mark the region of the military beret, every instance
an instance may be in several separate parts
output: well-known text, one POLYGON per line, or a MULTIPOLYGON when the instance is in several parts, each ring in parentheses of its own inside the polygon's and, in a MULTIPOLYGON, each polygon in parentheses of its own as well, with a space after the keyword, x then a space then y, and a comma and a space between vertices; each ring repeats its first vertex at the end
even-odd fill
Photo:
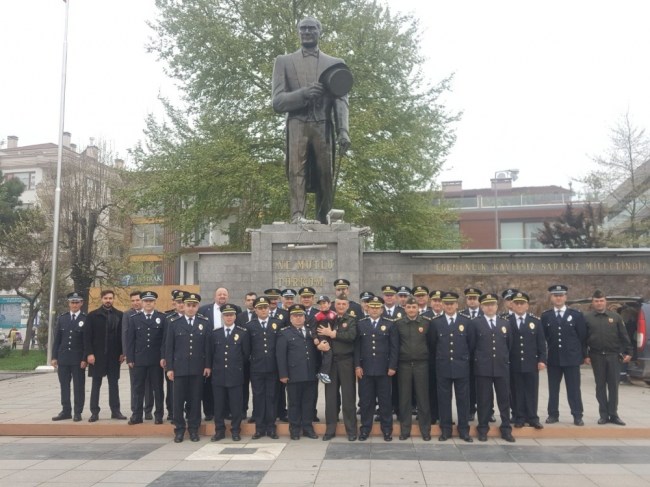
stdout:
POLYGON ((155 300, 158 298, 158 294, 156 292, 152 291, 144 291, 140 293, 140 299, 143 300, 155 300))
POLYGON ((482 294, 479 298, 479 302, 482 304, 486 304, 497 303, 498 301, 498 295, 493 293, 484 293, 486 294, 482 294))
POLYGON ((412 293, 415 296, 428 295, 429 293, 429 289, 425 286, 417 286, 413 288, 412 293))
POLYGON ((75 291, 68 294, 67 295, 67 300, 70 302, 76 302, 83 301, 83 298, 79 292, 78 292, 75 291))

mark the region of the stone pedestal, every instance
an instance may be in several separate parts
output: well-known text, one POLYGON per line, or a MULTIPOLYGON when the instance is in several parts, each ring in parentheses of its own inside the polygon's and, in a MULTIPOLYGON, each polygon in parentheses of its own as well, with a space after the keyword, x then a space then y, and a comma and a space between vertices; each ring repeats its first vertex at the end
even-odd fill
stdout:
POLYGON ((333 281, 338 278, 346 278, 351 282, 350 297, 355 300, 355 293, 358 295, 363 274, 363 236, 366 230, 344 223, 330 225, 318 224, 279 224, 265 225, 251 234, 251 277, 256 289, 265 289, 270 287, 298 289, 305 286, 314 287, 318 293, 328 294, 333 292, 333 281))

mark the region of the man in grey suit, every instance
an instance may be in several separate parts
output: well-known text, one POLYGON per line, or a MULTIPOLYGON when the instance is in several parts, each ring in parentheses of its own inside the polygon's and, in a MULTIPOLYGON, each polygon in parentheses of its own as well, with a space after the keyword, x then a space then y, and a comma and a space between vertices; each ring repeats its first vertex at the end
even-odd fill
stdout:
POLYGON ((347 96, 336 97, 319 81, 325 71, 337 65, 345 66, 342 60, 325 54, 319 50, 318 44, 322 29, 320 22, 312 18, 304 18, 297 27, 302 48, 294 53, 278 56, 275 61, 272 84, 272 95, 273 107, 276 113, 287 113, 287 145, 286 159, 290 193, 290 209, 293 223, 305 222, 305 204, 307 192, 316 192, 316 218, 322 223, 327 223, 327 215, 333 204, 334 143, 337 137, 340 151, 343 156, 350 146, 347 96))

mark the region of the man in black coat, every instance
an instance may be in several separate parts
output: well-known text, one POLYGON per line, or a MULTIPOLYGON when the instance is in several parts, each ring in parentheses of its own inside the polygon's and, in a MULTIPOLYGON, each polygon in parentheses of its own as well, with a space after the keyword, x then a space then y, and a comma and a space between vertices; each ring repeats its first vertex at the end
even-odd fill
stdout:
POLYGON ((269 299, 263 296, 254 300, 255 317, 245 325, 250 339, 250 366, 253 401, 253 417, 255 424, 255 432, 252 439, 258 439, 267 435, 273 439, 278 439, 275 422, 277 414, 278 396, 280 385, 277 371, 276 348, 276 341, 281 329, 282 325, 277 319, 269 318, 269 299))
POLYGON ((575 426, 583 426, 583 407, 580 386, 580 366, 584 361, 587 355, 587 348, 586 344, 587 330, 584 315, 580 311, 566 307, 568 287, 561 284, 549 286, 553 308, 542 313, 541 320, 548 346, 548 359, 547 363, 549 391, 547 424, 559 422, 559 390, 563 376, 566 382, 567 397, 575 426))
POLYGON ((201 298, 199 294, 184 292, 184 315, 171 318, 167 328, 165 340, 165 360, 167 377, 174 382, 174 402, 173 409, 175 432, 174 442, 179 443, 183 441, 186 427, 189 431, 191 441, 198 442, 199 438, 198 430, 201 423, 201 400, 204 378, 209 378, 211 374, 211 339, 212 327, 207 319, 197 314, 198 308, 201 298), (188 410, 188 419, 186 424, 185 417, 186 405, 188 410))
POLYGON ((227 303, 220 308, 223 321, 223 329, 213 330, 210 338, 212 361, 212 386, 214 393, 215 417, 215 433, 210 440, 214 442, 225 438, 225 406, 228 401, 231 418, 231 433, 233 441, 241 441, 240 428, 243 415, 243 401, 244 367, 250 354, 250 345, 248 333, 245 328, 234 325, 237 313, 234 305, 227 303))
POLYGON ((94 422, 99 419, 98 415, 100 411, 99 402, 99 396, 103 377, 107 376, 109 388, 109 403, 112 419, 127 420, 126 416, 121 413, 119 391, 120 366, 124 360, 122 345, 122 323, 123 313, 113 307, 114 295, 113 290, 103 290, 101 294, 102 305, 88 314, 87 321, 87 327, 84 332, 84 350, 89 366, 89 375, 92 379, 90 402, 91 417, 88 422, 94 422))
POLYGON ((537 413, 538 403, 539 371, 545 369, 547 357, 545 335, 539 318, 528 313, 529 303, 529 296, 525 292, 517 291, 512 298, 512 306, 514 313, 510 315, 509 320, 514 337, 511 352, 511 385, 514 402, 513 406, 514 426, 519 429, 526 423, 538 430, 543 428, 537 413))
POLYGON ((62 409, 60 413, 52 418, 53 422, 72 418, 76 422, 81 421, 81 415, 83 411, 85 400, 85 371, 87 364, 84 349, 83 337, 84 331, 87 327, 87 316, 80 310, 84 300, 78 292, 72 292, 67 295, 69 311, 60 315, 57 320, 54 330, 54 338, 51 365, 56 368, 60 384, 62 409), (70 394, 70 383, 72 379, 74 394, 74 418, 72 414, 72 408, 70 394))
POLYGON ((133 372, 133 379, 132 383, 134 400, 133 413, 128 423, 131 425, 143 423, 143 403, 145 399, 145 385, 148 380, 153 392, 155 408, 154 415, 156 424, 162 424, 164 411, 163 400, 163 353, 162 349, 166 318, 164 314, 154 309, 158 295, 152 291, 146 291, 139 294, 143 307, 142 312, 130 316, 128 322, 126 358, 128 366, 133 372))
POLYGON ((490 417, 492 413, 493 389, 495 393, 501 418, 501 437, 508 442, 515 442, 510 423, 510 374, 509 363, 513 337, 509 322, 497 315, 498 305, 498 296, 494 293, 485 293, 479 298, 483 315, 476 318, 473 323, 473 328, 475 344, 474 361, 474 369, 476 377, 478 424, 477 428, 479 441, 487 441, 490 417))
POLYGON ((349 299, 349 291, 350 281, 344 278, 340 278, 335 280, 333 284, 335 289, 335 296, 338 298, 344 298, 348 300, 349 309, 348 309, 347 313, 353 317, 358 320, 364 316, 363 309, 360 304, 354 301, 349 299))
POLYGON ((394 322, 382 317, 383 297, 372 296, 368 300, 368 306, 369 316, 362 319, 357 323, 357 339, 355 343, 354 359, 355 373, 359 383, 359 392, 361 415, 361 423, 359 441, 365 441, 371 433, 375 405, 378 404, 381 430, 384 436, 384 441, 392 441, 393 421, 391 403, 391 377, 395 375, 398 366, 399 344, 399 336, 394 322))
POLYGON ((437 378, 437 395, 441 434, 438 441, 445 441, 452 437, 452 386, 455 391, 459 437, 468 443, 473 441, 469 434, 469 391, 470 361, 474 347, 474 336, 472 319, 458 313, 458 294, 451 292, 446 292, 442 294, 444 314, 434 319, 429 330, 430 348, 435 364, 434 368, 437 378))
POLYGON ((277 340, 276 351, 279 378, 282 383, 287 384, 287 389, 289 406, 288 410, 290 434, 292 440, 300 440, 301 431, 303 435, 316 440, 319 436, 314 432, 313 424, 317 385, 317 358, 318 350, 327 352, 330 348, 326 340, 318 344, 318 349, 314 342, 316 337, 305 324, 305 307, 301 305, 293 305, 288 311, 290 315, 291 326, 282 330, 277 340))

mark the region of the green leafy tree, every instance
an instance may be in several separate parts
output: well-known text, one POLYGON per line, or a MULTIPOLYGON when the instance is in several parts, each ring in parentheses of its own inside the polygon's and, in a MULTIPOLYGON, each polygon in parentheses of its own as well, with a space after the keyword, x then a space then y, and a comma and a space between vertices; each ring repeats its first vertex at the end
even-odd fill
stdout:
POLYGON ((609 233, 605 232, 602 227, 605 216, 602 204, 594 206, 590 202, 581 209, 577 209, 569 202, 564 213, 555 221, 551 222, 547 221, 543 222, 544 227, 539 232, 536 239, 547 248, 601 248, 606 246, 609 233))
MULTIPOLYGON (((126 197, 151 214, 165 217, 168 224, 179 232, 186 244, 211 225, 229 218, 237 223, 231 227, 231 242, 240 249, 248 246, 245 229, 280 219, 288 220, 288 185, 285 176, 283 118, 272 111, 270 85, 274 57, 298 49, 297 22, 307 15, 318 17, 324 28, 321 46, 326 53, 345 59, 356 79, 350 98, 350 121, 352 149, 348 156, 337 161, 335 207, 346 210, 346 220, 372 228, 376 248, 430 248, 456 245, 445 209, 433 208, 429 199, 437 173, 455 138, 450 126, 459 116, 447 112, 438 98, 449 88, 449 78, 433 86, 425 81, 421 70, 423 59, 418 42, 420 32, 417 20, 408 15, 395 14, 381 4, 367 0, 288 1, 284 0, 156 0, 160 16, 151 25, 157 35, 150 48, 166 64, 168 74, 178 81, 185 95, 182 109, 167 103, 167 120, 147 119, 147 141, 133 150, 138 170, 132 173, 126 197)), ((313 199, 307 203, 313 214, 313 199)))
POLYGON ((24 190, 24 185, 19 179, 13 178, 4 179, 2 172, 0 170, 0 228, 9 228, 14 222, 18 215, 18 209, 21 204, 20 196, 24 190))

